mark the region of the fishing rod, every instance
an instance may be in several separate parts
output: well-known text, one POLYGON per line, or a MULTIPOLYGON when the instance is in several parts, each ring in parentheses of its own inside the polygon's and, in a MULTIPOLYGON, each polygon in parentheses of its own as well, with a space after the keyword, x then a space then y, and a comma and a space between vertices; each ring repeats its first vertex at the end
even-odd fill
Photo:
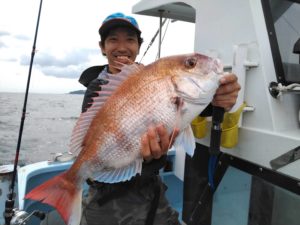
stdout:
POLYGON ((13 206, 14 208, 14 196, 15 198, 14 189, 17 172, 17 168, 19 159, 20 149, 22 137, 23 130, 26 114, 26 109, 28 96, 31 77, 32 67, 36 49, 36 43, 38 31, 42 5, 43 0, 40 0, 40 2, 37 21, 35 32, 34 40, 31 54, 31 58, 30 63, 28 75, 27 82, 26 90, 24 100, 22 113, 19 131, 18 139, 15 157, 11 184, 10 189, 10 193, 8 194, 8 198, 5 203, 5 210, 4 214, 5 220, 6 225, 9 225, 14 213, 13 206))
POLYGON ((221 124, 223 121, 225 110, 221 107, 213 106, 212 113, 212 117, 211 136, 209 150, 210 158, 209 156, 208 169, 208 178, 209 184, 213 191, 216 189, 214 179, 215 175, 216 165, 218 161, 218 157, 220 154, 221 137, 222 129, 221 124))
POLYGON ((216 190, 215 179, 215 173, 217 168, 217 164, 222 154, 220 150, 222 129, 221 124, 223 121, 225 111, 223 107, 212 106, 212 119, 211 134, 210 145, 208 150, 209 154, 208 165, 208 182, 203 191, 199 199, 193 209, 187 222, 187 225, 193 225, 198 224, 197 219, 201 213, 204 209, 208 202, 212 201, 213 195, 216 190))

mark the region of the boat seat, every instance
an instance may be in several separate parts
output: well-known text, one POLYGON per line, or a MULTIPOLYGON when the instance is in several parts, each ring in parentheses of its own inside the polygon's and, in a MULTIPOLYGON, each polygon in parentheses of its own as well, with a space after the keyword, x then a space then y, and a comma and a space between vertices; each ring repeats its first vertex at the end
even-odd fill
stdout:
MULTIPOLYGON (((45 204, 35 201, 24 199, 24 195, 37 186, 41 184, 52 177, 53 177, 66 170, 70 167, 73 161, 63 162, 53 162, 43 161, 36 163, 30 164, 20 168, 18 171, 18 204, 20 210, 24 210, 29 213, 35 210, 40 210, 44 212, 48 212, 54 209, 53 208, 45 204)), ((34 217, 33 216, 29 223, 32 225, 40 224, 40 220, 34 217)))

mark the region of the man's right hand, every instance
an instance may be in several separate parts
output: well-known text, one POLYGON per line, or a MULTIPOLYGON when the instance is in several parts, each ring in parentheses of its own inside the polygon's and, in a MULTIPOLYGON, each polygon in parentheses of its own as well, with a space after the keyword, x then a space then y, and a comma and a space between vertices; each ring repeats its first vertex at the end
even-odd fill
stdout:
POLYGON ((153 159, 158 159, 163 155, 167 154, 169 148, 173 143, 179 132, 177 128, 174 130, 174 134, 169 134, 166 128, 163 124, 160 124, 155 127, 153 126, 148 127, 147 133, 146 133, 142 136, 141 143, 142 148, 141 151, 143 157, 146 162, 150 162, 153 159))

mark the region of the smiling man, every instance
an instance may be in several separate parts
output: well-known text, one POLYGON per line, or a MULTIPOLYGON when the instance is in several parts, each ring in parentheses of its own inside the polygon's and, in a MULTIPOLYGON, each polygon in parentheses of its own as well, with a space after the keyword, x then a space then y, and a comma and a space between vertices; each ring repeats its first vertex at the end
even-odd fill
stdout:
MULTIPOLYGON (((120 183, 110 184, 98 182, 97 180, 89 180, 89 194, 84 205, 83 210, 81 225, 100 225, 129 224, 133 225, 144 224, 180 224, 178 220, 178 213, 170 207, 164 195, 166 189, 157 172, 161 169, 166 161, 166 155, 170 141, 170 137, 165 127, 161 123, 155 127, 149 127, 148 133, 141 137, 142 146, 142 154, 145 161, 143 164, 142 174, 135 177, 129 181, 120 183), (159 143, 157 140, 157 134, 159 137, 159 143)), ((103 22, 99 30, 100 37, 101 39, 99 43, 102 53, 107 59, 108 65, 90 67, 82 73, 79 82, 87 87, 82 107, 83 113, 92 104, 92 97, 96 96, 96 91, 101 91, 100 85, 108 84, 107 77, 107 73, 116 74, 119 72, 120 64, 132 64, 136 59, 143 41, 137 21, 133 17, 127 16, 121 13, 116 13, 107 17, 103 22)))

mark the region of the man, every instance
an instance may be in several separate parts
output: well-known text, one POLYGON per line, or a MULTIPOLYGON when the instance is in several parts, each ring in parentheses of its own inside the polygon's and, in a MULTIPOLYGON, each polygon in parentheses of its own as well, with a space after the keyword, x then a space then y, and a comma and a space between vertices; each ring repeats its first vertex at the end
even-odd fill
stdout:
MULTIPOLYGON (((170 140, 170 136, 163 124, 157 124, 156 127, 150 126, 147 133, 141 137, 142 148, 141 153, 144 159, 142 174, 135 177, 129 181, 115 184, 107 184, 92 180, 87 181, 90 186, 89 190, 89 194, 84 203, 81 225, 101 225, 128 224, 132 225, 157 224, 161 225, 174 224, 181 224, 178 220, 178 213, 170 207, 164 195, 166 188, 162 182, 158 174, 159 169, 163 167, 166 160, 166 155, 170 140), (157 134, 160 140, 158 143, 157 134)), ((120 63, 125 64, 131 64, 135 61, 143 41, 138 24, 134 18, 120 13, 116 13, 107 17, 103 22, 99 30, 101 40, 99 44, 103 55, 107 57, 108 65, 90 67, 84 71, 80 78, 79 82, 87 87, 82 107, 82 112, 86 111, 91 104, 96 91, 101 91, 100 84, 104 85, 108 83, 107 79, 107 73, 116 74, 119 72, 120 63)), ((213 100, 212 104, 216 106, 220 106, 228 110, 234 105, 240 88, 235 75, 231 74, 221 79, 221 84, 213 100)))

